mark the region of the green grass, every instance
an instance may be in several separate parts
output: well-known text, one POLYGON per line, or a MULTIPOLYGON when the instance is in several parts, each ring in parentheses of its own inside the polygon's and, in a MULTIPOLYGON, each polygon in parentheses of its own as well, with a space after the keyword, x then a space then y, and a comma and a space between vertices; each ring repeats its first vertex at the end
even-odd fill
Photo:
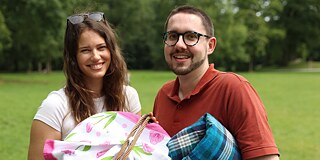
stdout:
POLYGON ((130 81, 130 85, 137 89, 140 99, 142 107, 142 113, 148 113, 152 111, 153 103, 157 92, 166 81, 176 78, 174 74, 170 72, 156 71, 131 71, 130 81))
MULTIPOLYGON (((281 159, 300 160, 310 160, 317 159, 320 155, 319 131, 320 125, 320 111, 318 107, 320 103, 320 73, 282 72, 266 72, 264 73, 239 73, 250 81, 259 93, 265 105, 272 130, 281 153, 281 159)), ((0 157, 5 157, 6 160, 15 160, 26 159, 29 140, 30 125, 37 108, 50 91, 60 89, 64 84, 64 77, 62 72, 56 72, 48 74, 33 73, 19 74, 0 74, 0 107, 2 115, 0 119, 0 157)), ((147 113, 151 111, 156 93, 162 85, 166 81, 175 77, 171 72, 149 71, 131 71, 131 85, 138 90, 142 106, 142 112, 147 113)))
POLYGON ((319 132, 320 124, 320 110, 318 109, 320 102, 320 73, 255 73, 251 74, 245 74, 245 77, 251 81, 256 88, 265 104, 271 126, 283 159, 301 159, 305 160, 310 159, 310 160, 320 158, 320 136, 319 132))
POLYGON ((0 118, 0 157, 5 157, 5 159, 10 160, 27 159, 27 152, 29 141, 29 135, 32 119, 37 109, 37 108, 50 91, 62 87, 64 83, 64 78, 62 73, 53 73, 51 74, 0 74, 0 108, 2 115, 0 118))

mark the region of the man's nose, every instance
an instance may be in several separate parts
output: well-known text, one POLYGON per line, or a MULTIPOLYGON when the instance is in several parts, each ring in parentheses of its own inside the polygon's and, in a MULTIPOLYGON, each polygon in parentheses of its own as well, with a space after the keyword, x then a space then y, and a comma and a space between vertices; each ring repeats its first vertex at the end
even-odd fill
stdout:
POLYGON ((181 47, 186 48, 187 46, 184 41, 183 39, 183 35, 179 35, 176 45, 176 47, 181 47))

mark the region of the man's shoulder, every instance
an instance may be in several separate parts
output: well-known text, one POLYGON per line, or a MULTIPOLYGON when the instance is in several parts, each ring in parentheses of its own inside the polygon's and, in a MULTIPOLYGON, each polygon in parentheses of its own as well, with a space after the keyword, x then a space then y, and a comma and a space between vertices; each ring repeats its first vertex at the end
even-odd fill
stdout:
POLYGON ((161 90, 165 90, 172 89, 174 87, 175 81, 176 80, 170 80, 168 81, 164 84, 163 85, 161 88, 161 90))
POLYGON ((239 74, 232 72, 219 72, 217 76, 211 81, 210 80, 210 85, 212 85, 212 87, 221 88, 219 89, 224 89, 228 88, 231 89, 236 89, 240 87, 246 86, 247 85, 251 83, 244 77, 239 74))
POLYGON ((220 72, 218 75, 218 77, 229 81, 238 82, 236 81, 241 82, 248 82, 248 80, 246 78, 239 74, 232 72, 220 72))
POLYGON ((161 88, 172 88, 174 86, 175 80, 171 80, 167 81, 167 82, 163 84, 161 88))

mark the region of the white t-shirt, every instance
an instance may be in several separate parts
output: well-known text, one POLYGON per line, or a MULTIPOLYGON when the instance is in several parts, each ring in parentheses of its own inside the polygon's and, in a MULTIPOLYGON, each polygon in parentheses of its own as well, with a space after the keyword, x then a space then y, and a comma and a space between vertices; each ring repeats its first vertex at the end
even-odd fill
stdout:
MULTIPOLYGON (((53 91, 48 95, 46 99, 44 99, 36 114, 34 118, 43 122, 62 133, 62 139, 65 139, 66 137, 76 125, 75 121, 68 104, 68 99, 65 93, 64 88, 57 91, 53 91)), ((127 112, 137 113, 141 110, 141 106, 138 94, 134 88, 130 86, 125 86, 124 88, 126 95, 126 105, 128 109, 127 112)), ((102 97, 94 99, 94 103, 96 108, 97 113, 107 111, 103 108, 104 102, 104 96, 102 97)))

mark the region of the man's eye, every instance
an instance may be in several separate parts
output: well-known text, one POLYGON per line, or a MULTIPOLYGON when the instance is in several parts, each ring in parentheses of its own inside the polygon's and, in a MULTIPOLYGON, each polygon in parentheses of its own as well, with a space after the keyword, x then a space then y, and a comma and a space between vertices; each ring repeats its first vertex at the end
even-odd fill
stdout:
POLYGON ((197 35, 195 34, 186 34, 186 36, 185 37, 190 40, 192 40, 197 39, 197 35))
POLYGON ((170 34, 169 36, 168 34, 168 39, 173 40, 177 39, 177 35, 175 34, 170 34))

